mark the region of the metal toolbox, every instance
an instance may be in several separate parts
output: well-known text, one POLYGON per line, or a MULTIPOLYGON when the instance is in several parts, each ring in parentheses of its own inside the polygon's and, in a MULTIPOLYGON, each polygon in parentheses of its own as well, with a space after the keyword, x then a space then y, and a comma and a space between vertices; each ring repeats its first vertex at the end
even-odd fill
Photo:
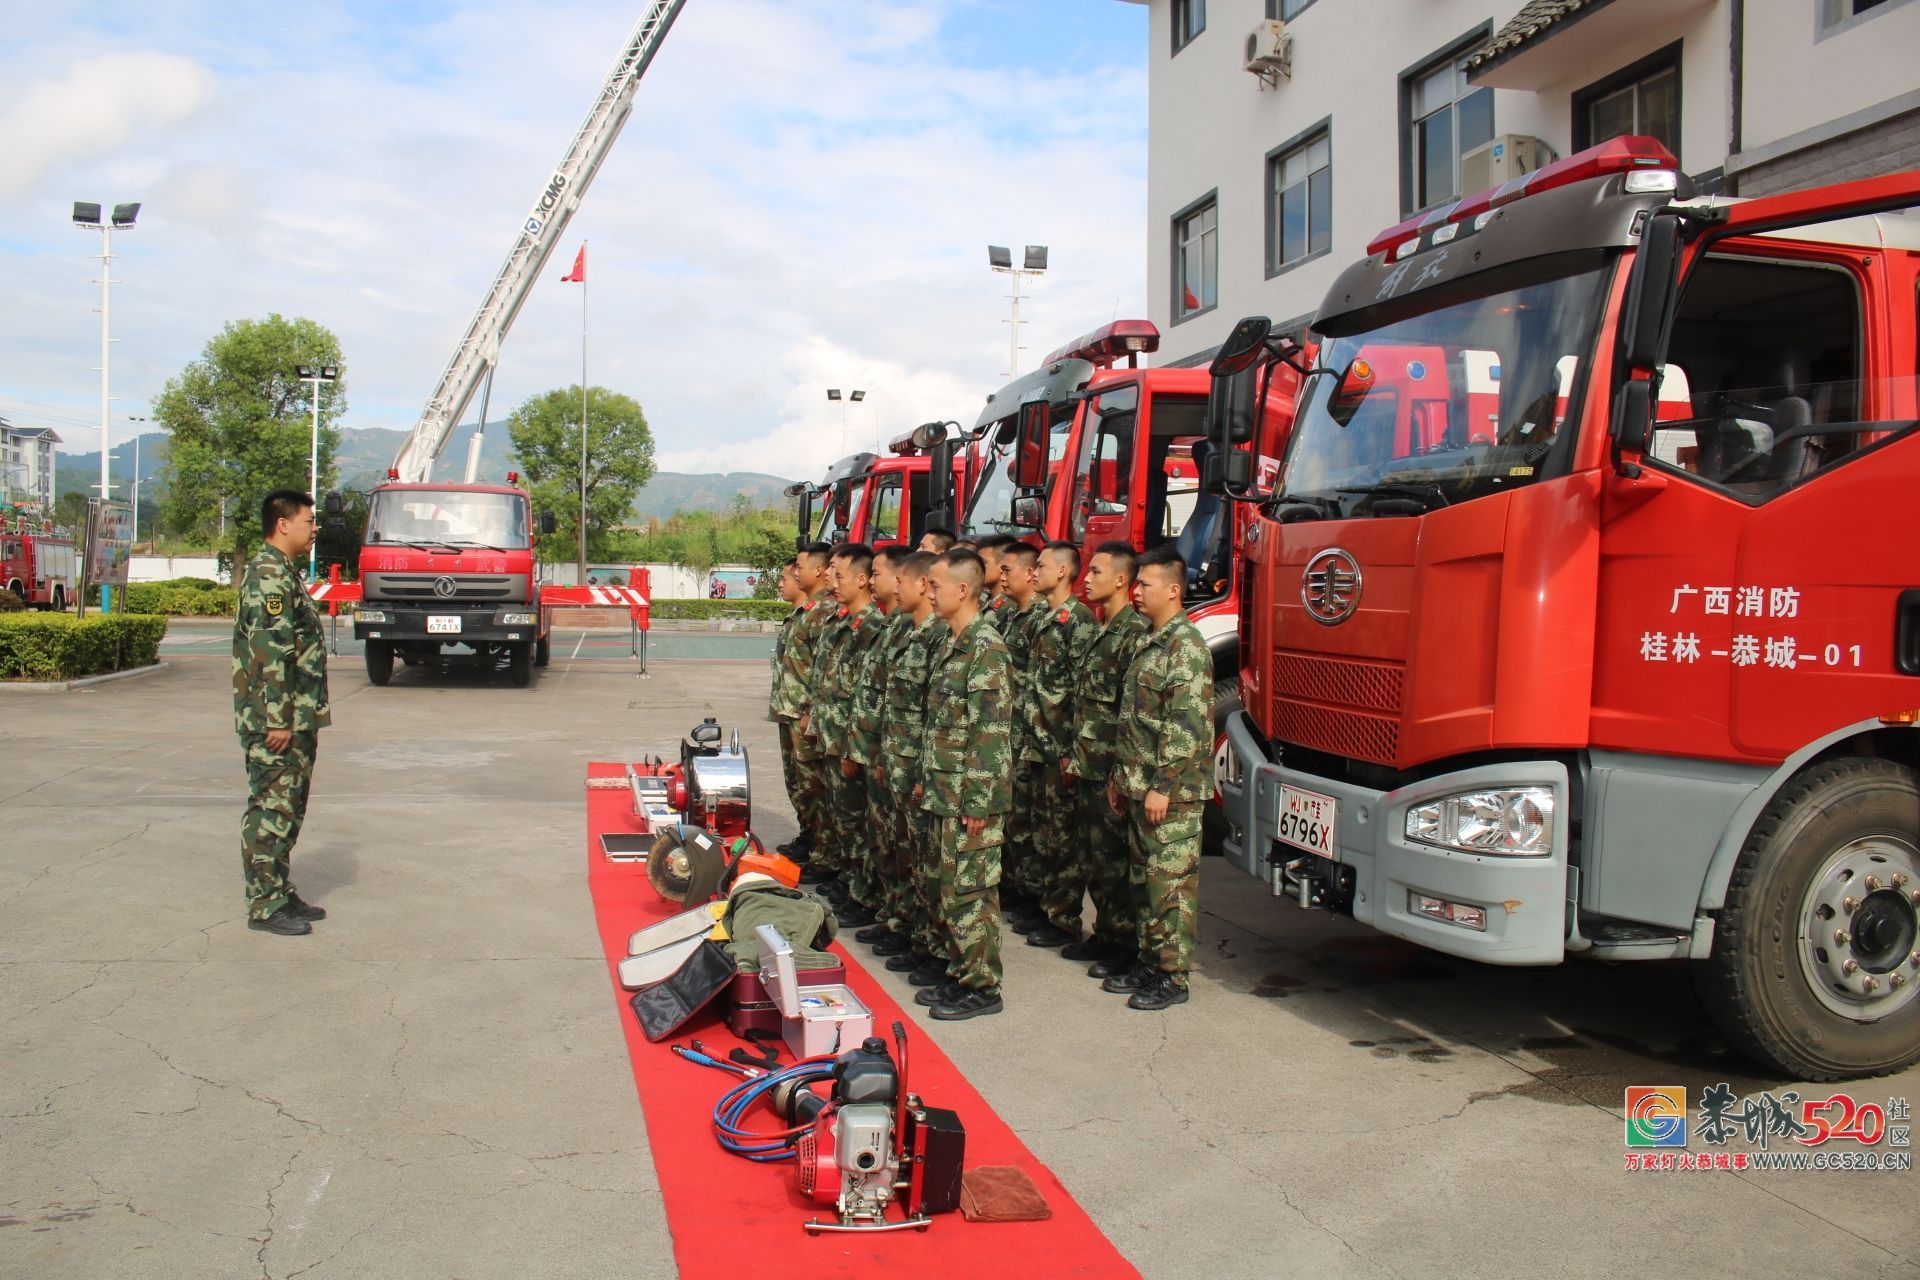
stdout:
POLYGON ((796 1058, 831 1055, 856 1046, 872 1034, 873 1018, 866 1006, 844 983, 801 984, 794 964, 792 947, 776 927, 761 924, 756 930, 762 984, 780 1013, 783 1039, 796 1058))

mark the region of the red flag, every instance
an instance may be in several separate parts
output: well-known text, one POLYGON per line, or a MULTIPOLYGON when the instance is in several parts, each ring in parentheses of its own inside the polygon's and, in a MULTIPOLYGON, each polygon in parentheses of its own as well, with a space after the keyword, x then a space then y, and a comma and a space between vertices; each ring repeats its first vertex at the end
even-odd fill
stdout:
POLYGON ((1184 285, 1184 308, 1189 311, 1198 310, 1201 304, 1190 285, 1184 285))
POLYGON ((586 279, 585 247, 584 243, 578 252, 571 272, 561 278, 563 282, 573 282, 584 283, 586 279))

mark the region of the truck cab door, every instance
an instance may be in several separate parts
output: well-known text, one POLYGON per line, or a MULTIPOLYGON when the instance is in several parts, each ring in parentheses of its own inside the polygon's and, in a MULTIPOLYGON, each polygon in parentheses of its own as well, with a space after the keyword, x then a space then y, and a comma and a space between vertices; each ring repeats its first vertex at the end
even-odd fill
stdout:
POLYGON ((1072 453, 1073 461, 1066 539, 1082 544, 1085 559, 1091 560, 1091 551, 1104 541, 1117 539, 1135 542, 1130 520, 1136 431, 1140 394, 1138 383, 1126 383, 1081 404, 1072 453))

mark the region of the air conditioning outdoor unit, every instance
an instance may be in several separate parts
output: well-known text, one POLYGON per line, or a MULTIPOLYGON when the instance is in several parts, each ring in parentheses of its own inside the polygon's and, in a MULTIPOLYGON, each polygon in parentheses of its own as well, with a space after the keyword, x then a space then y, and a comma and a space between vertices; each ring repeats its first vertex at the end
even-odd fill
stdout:
POLYGON ((1538 138, 1526 135, 1501 135, 1463 155, 1460 164, 1460 193, 1466 195, 1500 185, 1543 167, 1555 158, 1552 149, 1538 138))
POLYGON ((1267 84, 1275 84, 1279 76, 1291 76, 1292 52, 1292 38, 1286 34, 1286 24, 1282 20, 1271 19, 1260 22, 1245 39, 1243 66, 1245 70, 1258 76, 1267 84))

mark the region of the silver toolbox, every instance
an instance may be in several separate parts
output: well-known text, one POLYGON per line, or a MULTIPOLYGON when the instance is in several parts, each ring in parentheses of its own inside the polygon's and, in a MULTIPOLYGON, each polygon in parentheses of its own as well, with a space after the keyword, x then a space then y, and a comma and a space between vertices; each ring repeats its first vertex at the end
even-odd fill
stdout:
POLYGON ((801 985, 794 963, 792 947, 775 927, 763 924, 755 929, 762 982, 781 1015, 783 1039, 796 1058, 837 1054, 857 1046, 873 1032, 873 1016, 861 1000, 844 984, 801 985))

